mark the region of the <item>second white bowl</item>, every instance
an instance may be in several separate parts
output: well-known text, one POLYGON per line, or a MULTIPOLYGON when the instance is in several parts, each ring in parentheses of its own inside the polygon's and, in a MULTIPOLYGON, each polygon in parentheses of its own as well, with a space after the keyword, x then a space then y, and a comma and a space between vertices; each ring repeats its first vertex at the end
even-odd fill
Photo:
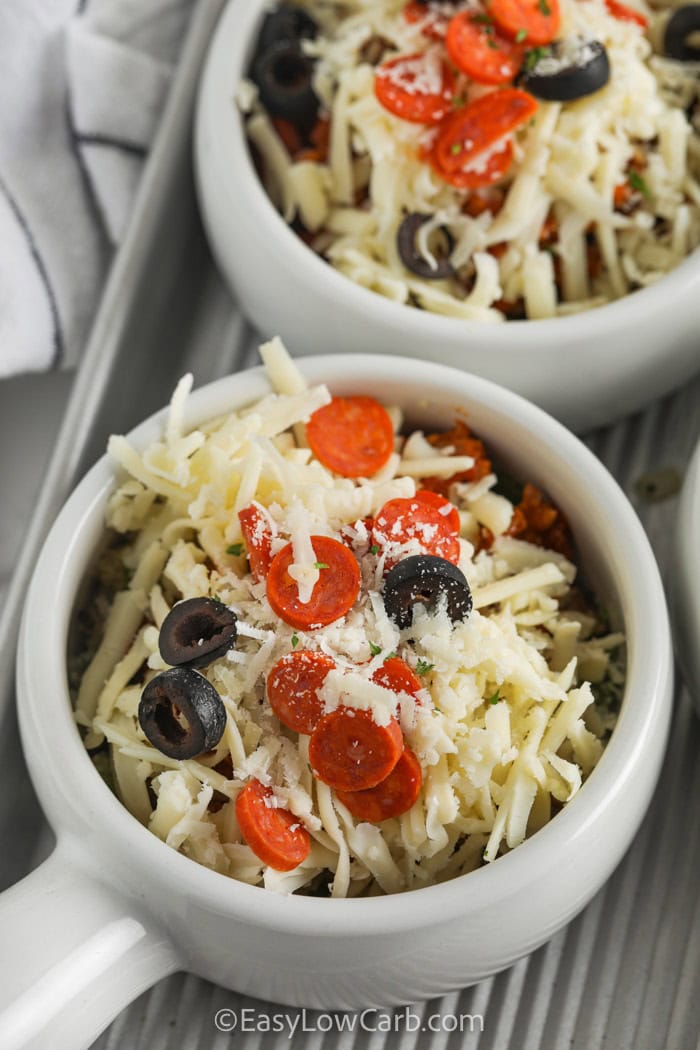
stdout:
POLYGON ((246 74, 266 0, 230 0, 214 37, 202 80, 196 118, 195 153, 198 188, 206 229, 218 263, 250 319, 265 335, 281 334, 294 354, 353 352, 403 354, 471 371, 502 384, 534 401, 578 431, 616 419, 673 388, 700 367, 697 339, 697 303, 700 292, 700 251, 655 285, 592 311, 564 318, 486 325, 435 315, 390 300, 361 287, 327 264, 300 240, 273 207, 253 165, 242 120, 234 99, 237 85, 246 74))

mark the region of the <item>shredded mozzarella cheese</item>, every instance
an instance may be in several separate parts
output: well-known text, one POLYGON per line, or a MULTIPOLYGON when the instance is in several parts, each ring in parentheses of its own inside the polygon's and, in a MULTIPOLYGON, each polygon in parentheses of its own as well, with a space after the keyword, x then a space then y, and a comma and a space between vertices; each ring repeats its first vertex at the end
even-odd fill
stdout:
POLYGON ((493 491, 496 475, 451 487, 462 516, 486 526, 495 536, 491 549, 478 551, 463 537, 460 564, 471 585, 474 609, 467 619, 453 624, 443 603, 430 612, 418 607, 412 626, 401 631, 386 612, 382 594, 386 552, 377 552, 364 519, 397 495, 413 496, 422 473, 449 475, 472 467, 474 460, 432 447, 418 430, 405 440, 398 471, 411 468, 411 475, 370 481, 336 477, 289 437, 329 395, 324 388, 309 389, 278 339, 262 348, 275 392, 257 404, 184 435, 181 420, 189 379, 176 389, 163 441, 141 452, 122 438, 109 443, 118 465, 128 473, 108 502, 107 522, 120 541, 115 549, 121 570, 132 574, 127 585, 119 585, 104 618, 102 639, 80 679, 75 712, 90 747, 106 740, 111 750, 116 791, 133 814, 169 845, 224 875, 282 893, 297 892, 330 871, 332 896, 401 891, 467 872, 519 843, 549 819, 552 799, 565 803, 575 795, 600 756, 615 713, 597 705, 587 677, 616 694, 621 689, 620 632, 594 636, 594 615, 567 607, 577 569, 565 556, 506 535, 514 505, 493 491), (268 702, 265 682, 276 661, 297 649, 322 652, 335 662, 318 693, 325 713, 343 708, 369 711, 380 727, 395 718, 421 766, 424 786, 411 811, 377 825, 356 820, 309 767, 308 738, 283 729, 268 702), (147 741, 137 718, 141 684, 166 667, 159 652, 159 628, 174 601, 214 595, 237 614, 236 647, 201 670, 222 698, 227 720, 223 736, 213 752, 182 762, 163 755, 147 741), (363 580, 359 599, 344 617, 318 630, 297 631, 276 617, 266 598, 266 584, 250 574, 241 555, 230 551, 237 509, 253 500, 276 549, 291 541, 300 601, 309 600, 319 576, 310 536, 342 537, 358 559, 363 580), (270 806, 289 810, 312 837, 309 858, 285 875, 262 864, 243 840, 235 815, 235 797, 250 777, 271 788, 270 806), (397 693, 372 677, 394 653, 420 676, 421 690, 397 693), (152 463, 169 455, 167 481, 152 463))

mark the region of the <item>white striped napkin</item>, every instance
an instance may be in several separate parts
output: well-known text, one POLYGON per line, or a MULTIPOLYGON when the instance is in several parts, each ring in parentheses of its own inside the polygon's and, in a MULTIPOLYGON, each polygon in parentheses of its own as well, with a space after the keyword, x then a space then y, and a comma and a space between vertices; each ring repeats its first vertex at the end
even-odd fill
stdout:
POLYGON ((156 127, 194 0, 1 0, 0 5, 0 67, 3 71, 3 101, 0 107, 0 378, 20 372, 74 366, 79 358, 113 250, 125 228, 142 166, 156 127))

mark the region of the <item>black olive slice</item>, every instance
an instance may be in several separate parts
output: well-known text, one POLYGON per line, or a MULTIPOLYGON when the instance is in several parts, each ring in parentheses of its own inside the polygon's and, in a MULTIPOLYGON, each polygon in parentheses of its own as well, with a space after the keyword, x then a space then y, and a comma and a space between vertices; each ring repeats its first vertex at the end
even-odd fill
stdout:
POLYGON ((603 44, 597 41, 557 41, 548 48, 536 49, 527 53, 524 66, 518 78, 520 85, 537 98, 546 101, 573 101, 592 94, 603 88, 610 78, 610 65, 607 52, 603 44))
POLYGON ((683 61, 700 61, 700 46, 688 40, 692 34, 700 32, 700 4, 690 4, 678 8, 673 12, 665 28, 663 44, 665 54, 672 59, 683 61))
POLYGON ((260 54, 280 42, 287 42, 296 43, 303 39, 312 39, 316 37, 318 31, 318 27, 314 19, 303 9, 291 4, 283 4, 266 15, 262 23, 258 37, 256 53, 260 54))
POLYGON ((402 559, 388 573, 384 582, 384 605, 388 616, 402 629, 412 625, 414 606, 420 604, 431 610, 435 608, 442 597, 446 598, 448 614, 453 623, 466 619, 472 608, 472 597, 467 579, 457 566, 443 558, 431 555, 417 555, 402 559))
POLYGON ((312 87, 314 63, 294 42, 283 41, 273 45, 260 54, 254 63, 251 75, 259 90, 260 101, 270 115, 290 120, 301 131, 310 131, 317 119, 319 108, 319 101, 312 87))
POLYGON ((225 654, 234 644, 237 636, 236 615, 223 604, 212 599, 203 597, 184 600, 173 607, 164 620, 160 630, 159 647, 162 658, 167 663, 174 666, 186 664, 191 667, 203 667, 225 654))
POLYGON ((444 249, 442 253, 434 252, 437 265, 434 267, 425 259, 416 246, 416 237, 422 226, 431 219, 431 215, 419 213, 409 213, 400 224, 397 234, 397 247, 404 266, 423 279, 430 280, 445 279, 454 275, 454 269, 449 260, 449 256, 454 246, 454 241, 447 227, 439 227, 439 231, 444 239, 444 249))
POLYGON ((138 710, 138 719, 144 733, 152 745, 167 756, 179 760, 189 759, 216 747, 223 734, 226 723, 226 712, 218 692, 205 677, 189 667, 174 667, 155 676, 144 688, 138 710))

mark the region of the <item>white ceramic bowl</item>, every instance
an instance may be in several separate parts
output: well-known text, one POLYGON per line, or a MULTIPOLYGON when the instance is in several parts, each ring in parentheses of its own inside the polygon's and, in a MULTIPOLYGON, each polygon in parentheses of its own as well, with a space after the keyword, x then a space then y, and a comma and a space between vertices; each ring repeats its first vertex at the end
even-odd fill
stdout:
POLYGON ((700 442, 698 442, 686 474, 681 495, 676 526, 673 586, 673 616, 676 650, 686 684, 700 714, 700 442))
POLYGON ((321 260, 289 228, 271 204, 254 169, 234 97, 237 84, 246 73, 263 11, 269 0, 230 0, 215 34, 201 84, 196 121, 195 154, 199 196, 209 240, 220 267, 250 319, 265 335, 280 333, 295 354, 363 351, 400 354, 463 368, 500 383, 533 400, 574 429, 581 430, 610 421, 667 392, 700 367, 697 345, 697 304, 700 293, 700 251, 656 285, 598 309, 567 318, 486 325, 439 316, 396 303, 359 286, 321 260))
MULTIPOLYGON (((68 625, 77 592, 102 537, 105 502, 114 484, 111 463, 102 458, 75 491, 51 530, 29 589, 21 633, 18 672, 21 733, 32 779, 59 843, 44 866, 0 899, 4 957, 12 960, 0 984, 0 1047, 85 1047, 122 1006, 164 974, 183 967, 229 988, 285 1003, 328 1009, 394 1004, 428 997, 474 982, 505 967, 543 943, 586 904, 620 861, 647 809, 664 753, 671 705, 672 667, 668 621, 659 575, 642 527, 620 489, 593 455, 558 423, 512 393, 465 373, 409 359, 340 355, 305 359, 299 363, 311 382, 326 381, 336 394, 370 391, 384 402, 402 404, 412 425, 448 426, 458 407, 510 471, 545 487, 571 520, 585 571, 606 606, 619 612, 629 642, 629 674, 620 720, 597 768, 571 803, 531 839, 491 865, 444 884, 383 898, 340 900, 287 897, 226 879, 174 852, 132 818, 99 777, 82 743, 72 717, 65 668, 68 625)), ((188 426, 252 402, 270 390, 264 373, 258 369, 221 380, 196 392, 187 405, 188 426)), ((132 432, 132 440, 141 448, 161 435, 162 412, 132 432)))

